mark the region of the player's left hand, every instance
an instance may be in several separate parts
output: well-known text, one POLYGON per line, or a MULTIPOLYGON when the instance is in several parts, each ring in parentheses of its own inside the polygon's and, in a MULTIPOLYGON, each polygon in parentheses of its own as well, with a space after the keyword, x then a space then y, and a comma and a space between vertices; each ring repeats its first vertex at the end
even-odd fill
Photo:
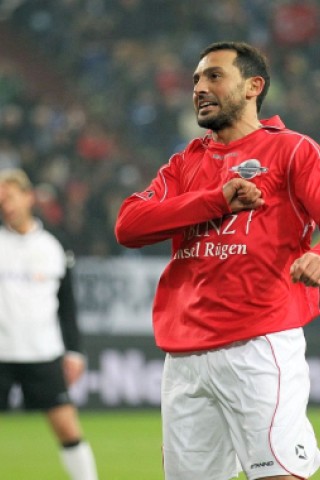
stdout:
POLYGON ((72 385, 74 383, 80 378, 83 373, 85 369, 85 359, 83 355, 76 353, 71 352, 67 352, 63 359, 63 367, 66 380, 68 385, 72 385))
POLYGON ((311 252, 307 252, 295 261, 292 265, 290 269, 290 273, 293 283, 301 282, 310 287, 320 287, 320 255, 311 252))

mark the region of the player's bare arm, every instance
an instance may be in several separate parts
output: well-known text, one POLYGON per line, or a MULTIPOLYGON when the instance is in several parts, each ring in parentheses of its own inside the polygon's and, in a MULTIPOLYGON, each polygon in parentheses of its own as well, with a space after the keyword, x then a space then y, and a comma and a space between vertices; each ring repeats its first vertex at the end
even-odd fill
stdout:
POLYGON ((223 192, 226 199, 233 213, 234 212, 251 209, 256 209, 264 205, 264 201, 262 198, 262 194, 255 184, 240 178, 235 178, 227 182, 223 187, 223 192))
POLYGON ((312 252, 307 252, 293 263, 290 269, 291 278, 294 283, 299 282, 303 282, 306 286, 315 287, 320 287, 320 255, 312 252))

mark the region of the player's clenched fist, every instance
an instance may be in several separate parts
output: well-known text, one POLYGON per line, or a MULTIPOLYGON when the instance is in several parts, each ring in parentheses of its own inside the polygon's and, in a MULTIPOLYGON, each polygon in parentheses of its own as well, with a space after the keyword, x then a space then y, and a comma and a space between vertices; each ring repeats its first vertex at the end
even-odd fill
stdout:
POLYGON ((265 204, 262 198, 262 194, 255 184, 240 178, 235 178, 227 182, 223 187, 223 193, 232 211, 235 212, 247 209, 255 209, 265 204))
POLYGON ((315 287, 320 287, 320 255, 316 254, 312 252, 307 252, 293 263, 290 269, 290 273, 293 283, 300 282, 304 283, 306 286, 315 287))

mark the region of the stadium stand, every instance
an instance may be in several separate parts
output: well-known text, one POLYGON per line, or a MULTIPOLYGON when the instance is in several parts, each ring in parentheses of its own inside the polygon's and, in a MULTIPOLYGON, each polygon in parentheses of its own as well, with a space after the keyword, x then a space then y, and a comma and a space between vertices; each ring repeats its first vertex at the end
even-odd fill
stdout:
MULTIPOLYGON (((183 147, 198 130, 194 118, 191 99, 191 77, 200 50, 211 42, 226 39, 248 41, 263 49, 271 59, 273 81, 269 97, 262 113, 266 117, 278 112, 290 128, 296 129, 319 140, 320 108, 320 66, 319 62, 320 40, 320 6, 317 0, 264 1, 260 0, 198 0, 196 9, 190 0, 56 0, 17 0, 2 2, 0 9, 0 167, 22 166, 38 186, 38 211, 46 223, 67 247, 71 245, 76 255, 116 255, 124 253, 114 240, 113 227, 116 213, 122 198, 133 191, 143 189, 158 168, 176 150, 183 147)), ((167 249, 167 245, 147 248, 142 254, 161 253, 167 249)))

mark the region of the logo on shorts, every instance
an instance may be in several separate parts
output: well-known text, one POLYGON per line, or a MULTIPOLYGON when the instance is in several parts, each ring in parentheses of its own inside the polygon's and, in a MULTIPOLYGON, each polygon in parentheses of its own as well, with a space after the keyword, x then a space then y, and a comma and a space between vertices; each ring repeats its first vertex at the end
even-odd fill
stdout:
POLYGON ((57 403, 60 404, 69 403, 70 401, 69 396, 67 392, 61 392, 63 393, 59 393, 56 398, 57 403))
POLYGON ((274 465, 274 462, 272 461, 264 461, 266 462, 261 462, 252 464, 250 467, 252 469, 254 469, 264 467, 268 467, 274 465))
POLYGON ((135 195, 144 200, 148 200, 152 198, 154 196, 155 192, 150 190, 146 190, 146 191, 138 193, 135 195))
POLYGON ((306 453, 305 451, 305 447, 302 445, 296 445, 295 450, 297 456, 301 459, 306 459, 308 458, 306 453))
POLYGON ((229 169, 232 172, 236 172, 241 178, 249 180, 264 173, 268 172, 268 168, 266 167, 261 166, 261 164, 259 160, 255 159, 249 159, 238 165, 234 166, 229 169))

